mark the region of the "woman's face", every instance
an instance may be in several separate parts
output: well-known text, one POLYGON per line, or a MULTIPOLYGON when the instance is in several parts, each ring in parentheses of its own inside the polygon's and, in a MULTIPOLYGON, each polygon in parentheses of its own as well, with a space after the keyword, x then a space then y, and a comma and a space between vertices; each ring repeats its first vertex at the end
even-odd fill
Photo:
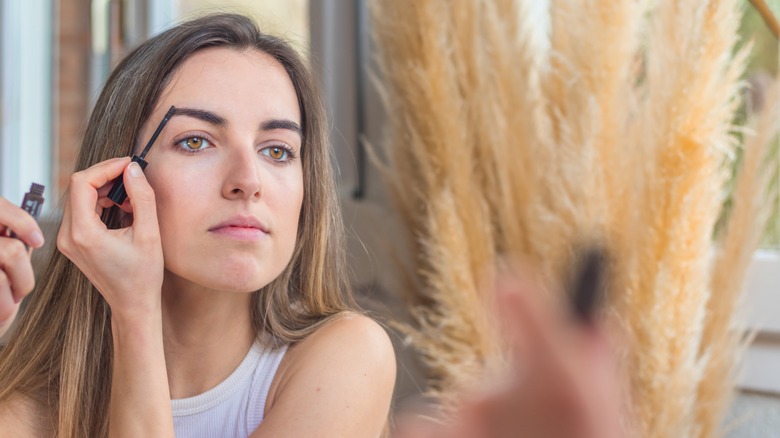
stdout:
POLYGON ((170 107, 174 105, 178 110, 165 127, 147 156, 148 166, 145 172, 155 193, 167 277, 194 283, 211 289, 245 292, 254 291, 268 284, 282 272, 291 258, 295 244, 303 195, 302 165, 300 159, 302 142, 300 112, 294 87, 281 64, 268 55, 254 50, 240 51, 224 48, 213 48, 198 52, 180 66, 163 92, 152 115, 143 126, 141 137, 143 146, 170 107))

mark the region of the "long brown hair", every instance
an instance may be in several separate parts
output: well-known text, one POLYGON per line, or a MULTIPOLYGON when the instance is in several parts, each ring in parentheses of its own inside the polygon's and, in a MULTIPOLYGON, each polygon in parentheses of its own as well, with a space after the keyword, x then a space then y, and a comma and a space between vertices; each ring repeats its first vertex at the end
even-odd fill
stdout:
MULTIPOLYGON (((331 168, 324 110, 316 84, 306 64, 286 42, 260 32, 254 22, 241 15, 219 14, 206 16, 183 23, 147 41, 127 56, 111 74, 91 115, 77 163, 78 171, 110 158, 130 155, 142 125, 149 116, 173 72, 187 59, 199 50, 212 47, 225 47, 237 50, 258 50, 275 58, 286 70, 296 91, 302 119, 303 141, 301 152, 304 183, 304 193, 297 239, 292 259, 282 274, 252 297, 252 318, 255 331, 283 342, 297 342, 327 321, 355 307, 346 277, 342 223, 331 168)), ((0 353, 0 405, 15 396, 24 396, 51 413, 51 426, 59 437, 106 436, 107 432, 112 360, 111 311, 101 295, 71 261, 54 249, 36 291, 28 298, 29 303, 7 345, 0 353)), ((103 219, 109 228, 119 227, 119 217, 115 208, 106 212, 103 219)))

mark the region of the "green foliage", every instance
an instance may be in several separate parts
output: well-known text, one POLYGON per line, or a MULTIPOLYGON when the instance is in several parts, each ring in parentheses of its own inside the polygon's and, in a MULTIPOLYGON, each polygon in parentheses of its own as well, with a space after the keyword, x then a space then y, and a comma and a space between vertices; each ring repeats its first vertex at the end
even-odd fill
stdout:
MULTIPOLYGON (((748 0, 745 0, 745 12, 740 29, 743 44, 752 43, 752 48, 745 79, 752 83, 762 76, 767 77, 777 77, 780 70, 780 44, 775 36, 771 32, 759 13, 748 0)), ((770 172, 771 178, 770 184, 772 188, 767 203, 772 212, 762 244, 763 247, 780 249, 780 141, 775 139, 769 156, 765 163, 766 171, 770 172)), ((728 216, 731 205, 731 191, 733 184, 733 178, 724 202, 724 218, 728 216)), ((769 6, 777 17, 780 17, 780 0, 766 0, 769 6)), ((739 166, 742 151, 740 146, 732 162, 733 167, 732 178, 739 166)), ((737 121, 737 126, 743 126, 746 119, 747 108, 742 108, 739 113, 737 121)), ((740 131, 737 135, 741 145, 742 135, 740 131)))

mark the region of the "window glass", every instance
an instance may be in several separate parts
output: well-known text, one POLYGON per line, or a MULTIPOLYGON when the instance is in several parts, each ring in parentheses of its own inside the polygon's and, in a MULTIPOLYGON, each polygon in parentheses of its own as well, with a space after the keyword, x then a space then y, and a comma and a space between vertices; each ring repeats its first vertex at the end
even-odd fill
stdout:
MULTIPOLYGON (((745 77, 748 84, 749 101, 755 102, 754 105, 762 105, 763 98, 772 79, 777 77, 780 66, 780 47, 777 36, 773 34, 768 23, 772 21, 770 14, 774 16, 774 21, 780 20, 780 0, 745 1, 745 14, 740 28, 741 40, 753 44, 745 77), (768 9, 767 15, 763 16, 759 11, 765 4, 768 9)), ((765 248, 780 249, 780 146, 775 138, 769 158, 766 162, 767 169, 770 173, 770 196, 767 204, 771 210, 771 217, 762 244, 765 248)), ((730 200, 726 200, 726 213, 730 204, 730 200)), ((742 111, 743 119, 747 108, 742 111)), ((736 161, 739 163, 739 153, 736 161)))
POLYGON ((0 5, 0 89, 0 188, 0 194, 15 204, 19 203, 33 181, 47 186, 47 194, 50 187, 51 123, 52 59, 51 27, 52 5, 51 0, 27 0, 23 1, 3 1, 0 5))
POLYGON ((244 13, 253 17, 264 31, 281 36, 289 40, 299 49, 308 50, 309 35, 308 0, 287 0, 283 1, 275 0, 180 0, 179 5, 181 17, 185 18, 216 11, 244 13))

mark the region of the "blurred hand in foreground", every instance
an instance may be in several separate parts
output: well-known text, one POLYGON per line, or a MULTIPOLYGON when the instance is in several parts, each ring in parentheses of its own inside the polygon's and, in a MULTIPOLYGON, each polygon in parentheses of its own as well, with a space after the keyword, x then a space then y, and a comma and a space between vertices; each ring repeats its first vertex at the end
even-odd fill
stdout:
POLYGON ((497 312, 503 332, 508 337, 514 360, 508 376, 488 376, 484 387, 467 396, 451 424, 442 424, 433 419, 416 413, 402 416, 394 438, 506 438, 510 437, 553 438, 610 438, 624 436, 621 426, 621 399, 620 382, 614 360, 603 329, 597 323, 578 321, 545 298, 537 286, 516 271, 501 275, 496 282, 497 312))

